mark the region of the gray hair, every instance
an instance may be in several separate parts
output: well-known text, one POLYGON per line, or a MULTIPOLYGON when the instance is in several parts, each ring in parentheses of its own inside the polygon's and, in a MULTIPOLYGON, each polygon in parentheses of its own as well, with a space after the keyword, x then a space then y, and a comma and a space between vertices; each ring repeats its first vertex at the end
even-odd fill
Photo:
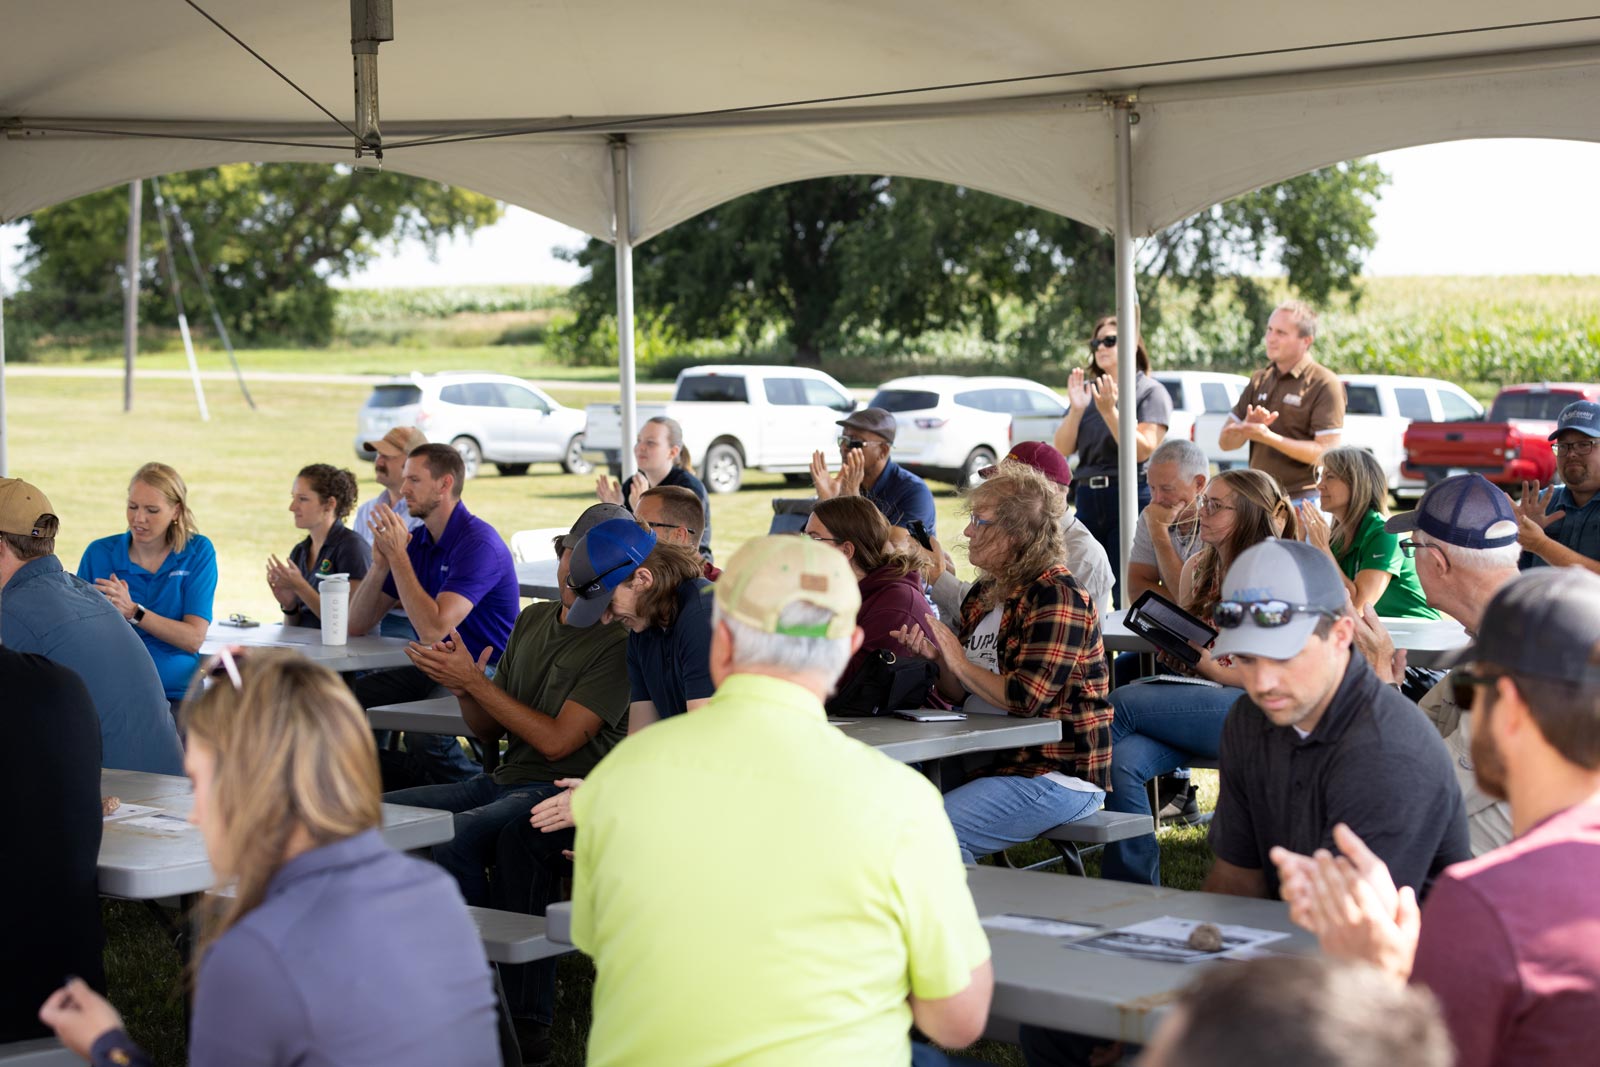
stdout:
MULTIPOLYGON (((720 623, 727 626, 733 642, 732 670, 759 668, 793 674, 812 674, 826 678, 831 686, 843 672, 851 656, 851 638, 801 637, 770 633, 728 616, 719 604, 713 603, 713 627, 720 623)), ((803 628, 826 626, 835 617, 831 609, 797 601, 785 607, 779 614, 779 624, 784 627, 803 628)))
POLYGON ((1177 466, 1180 476, 1186 480, 1209 474, 1209 463, 1203 448, 1191 440, 1179 438, 1167 438, 1148 457, 1147 468, 1159 464, 1171 463, 1177 466))
POLYGON ((1523 548, 1516 543, 1494 548, 1474 549, 1430 539, 1427 543, 1437 546, 1445 555, 1451 567, 1471 572, 1485 572, 1517 569, 1523 548))

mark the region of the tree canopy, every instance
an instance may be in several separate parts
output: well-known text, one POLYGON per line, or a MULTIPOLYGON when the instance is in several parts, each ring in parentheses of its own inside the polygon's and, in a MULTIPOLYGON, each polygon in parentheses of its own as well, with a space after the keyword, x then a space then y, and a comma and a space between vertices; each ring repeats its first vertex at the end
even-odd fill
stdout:
MULTIPOLYGON (((493 223, 502 214, 498 202, 482 195, 397 173, 310 164, 235 164, 160 178, 162 197, 180 208, 226 324, 241 339, 325 343, 332 335, 334 302, 328 279, 351 274, 372 261, 386 241, 419 239, 432 249, 440 238, 493 223)), ((71 324, 87 333, 120 322, 128 215, 127 188, 118 186, 42 210, 28 218, 16 323, 71 324)), ((172 322, 175 316, 151 182, 146 182, 141 227, 141 317, 147 321, 172 322)), ((191 319, 204 319, 197 285, 183 248, 173 247, 177 270, 191 319)), ((168 217, 174 246, 182 242, 168 217)))
MULTIPOLYGON (((1085 224, 1003 198, 948 184, 911 179, 853 176, 806 181, 757 191, 685 221, 635 248, 636 305, 645 328, 679 339, 738 336, 752 349, 777 332, 800 362, 847 354, 864 334, 908 346, 930 331, 976 326, 983 339, 1007 343, 1022 371, 1077 343, 1093 320, 1115 306, 1112 236, 1085 224)), ((1256 320, 1264 320, 1265 289, 1245 272, 1264 259, 1281 262, 1293 287, 1314 303, 1351 288, 1374 242, 1373 209, 1385 177, 1374 162, 1356 161, 1315 171, 1214 207, 1143 242, 1138 266, 1146 325, 1161 318, 1154 282, 1163 278, 1207 296, 1224 280, 1232 282, 1256 320)), ((591 272, 571 293, 576 317, 567 343, 603 349, 615 303, 613 246, 595 239, 569 257, 591 272)))

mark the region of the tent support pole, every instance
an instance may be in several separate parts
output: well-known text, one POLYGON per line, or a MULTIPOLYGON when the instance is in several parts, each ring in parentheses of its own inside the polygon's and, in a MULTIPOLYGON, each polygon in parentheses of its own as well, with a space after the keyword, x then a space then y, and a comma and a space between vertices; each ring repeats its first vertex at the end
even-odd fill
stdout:
POLYGON ((1118 330, 1119 433, 1118 487, 1119 491, 1120 545, 1111 547, 1120 554, 1121 607, 1126 607, 1130 549, 1138 513, 1138 495, 1136 442, 1136 357, 1139 320, 1135 276, 1132 212, 1132 160, 1131 139, 1135 100, 1128 96, 1113 101, 1113 119, 1116 192, 1115 269, 1116 307, 1118 330))
POLYGON ((136 180, 129 183, 129 220, 126 247, 124 310, 124 349, 125 357, 124 412, 133 411, 135 363, 137 344, 138 306, 140 286, 140 255, 142 212, 142 181, 136 180))
POLYGON ((615 250, 620 399, 620 442, 619 457, 623 481, 630 479, 637 469, 633 448, 637 433, 635 366, 635 341, 632 261, 631 208, 631 182, 627 141, 618 139, 611 146, 615 226, 615 250))

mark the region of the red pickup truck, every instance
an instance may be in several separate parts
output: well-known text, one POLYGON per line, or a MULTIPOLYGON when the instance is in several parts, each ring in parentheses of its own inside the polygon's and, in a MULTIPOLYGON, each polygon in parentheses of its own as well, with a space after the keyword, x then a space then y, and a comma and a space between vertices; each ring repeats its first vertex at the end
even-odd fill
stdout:
POLYGON ((1486 417, 1478 421, 1437 423, 1414 422, 1405 430, 1402 472, 1406 478, 1423 480, 1430 486, 1448 476, 1477 472, 1502 488, 1515 489, 1525 480, 1545 484, 1555 476, 1555 463, 1549 436, 1562 409, 1575 401, 1600 399, 1600 386, 1562 382, 1505 386, 1496 397, 1486 417))

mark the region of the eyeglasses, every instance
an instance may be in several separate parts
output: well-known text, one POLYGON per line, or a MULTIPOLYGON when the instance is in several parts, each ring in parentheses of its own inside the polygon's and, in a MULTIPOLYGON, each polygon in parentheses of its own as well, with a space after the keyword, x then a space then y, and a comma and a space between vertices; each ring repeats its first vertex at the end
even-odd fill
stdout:
POLYGON ((993 525, 999 520, 991 519, 984 519, 975 513, 969 514, 969 522, 973 525, 982 528, 993 525))
POLYGON ((675 524, 660 522, 649 522, 644 524, 653 529, 680 529, 684 530, 692 535, 698 533, 697 529, 679 524, 675 524))
POLYGON ((839 539, 826 537, 813 533, 807 532, 806 536, 816 542, 839 544, 845 543, 843 539, 839 539))
POLYGON ((842 436, 837 439, 837 443, 841 450, 846 451, 857 449, 862 449, 883 444, 883 442, 869 441, 863 439, 846 436, 842 436))
POLYGON ((1418 550, 1428 548, 1438 551, 1442 560, 1449 561, 1441 546, 1430 542, 1419 542, 1411 538, 1404 538, 1397 543, 1406 559, 1414 559, 1418 550))
POLYGON ((1090 346, 1092 351, 1102 348, 1107 348, 1116 346, 1118 341, 1118 335, 1112 334, 1091 341, 1090 346))
POLYGON ((1452 672, 1449 676, 1452 701, 1460 708, 1467 709, 1471 707, 1474 701, 1474 691, 1479 687, 1493 686, 1503 674, 1477 672, 1463 667, 1452 672))
POLYGON ((1220 629, 1232 629, 1241 626, 1247 616, 1258 626, 1264 628, 1277 628, 1287 625, 1294 616, 1308 614, 1337 619, 1339 614, 1328 609, 1304 605, 1296 605, 1280 600, 1263 600, 1250 602, 1222 601, 1214 608, 1212 618, 1214 625, 1220 629))
POLYGON ((1555 444, 1552 449, 1556 455, 1565 455, 1588 456, 1595 450, 1597 443, 1594 439, 1584 441, 1575 441, 1555 444))
POLYGON ((627 559, 602 572, 589 582, 582 585, 575 584, 573 576, 569 575, 567 582, 567 587, 583 599, 590 599, 599 595, 604 589, 603 579, 609 575, 624 568, 637 566, 632 559, 627 559))
POLYGON ((1202 515, 1209 516, 1221 511, 1236 510, 1235 506, 1222 503, 1214 498, 1204 496, 1196 497, 1195 505, 1196 511, 1202 515))

